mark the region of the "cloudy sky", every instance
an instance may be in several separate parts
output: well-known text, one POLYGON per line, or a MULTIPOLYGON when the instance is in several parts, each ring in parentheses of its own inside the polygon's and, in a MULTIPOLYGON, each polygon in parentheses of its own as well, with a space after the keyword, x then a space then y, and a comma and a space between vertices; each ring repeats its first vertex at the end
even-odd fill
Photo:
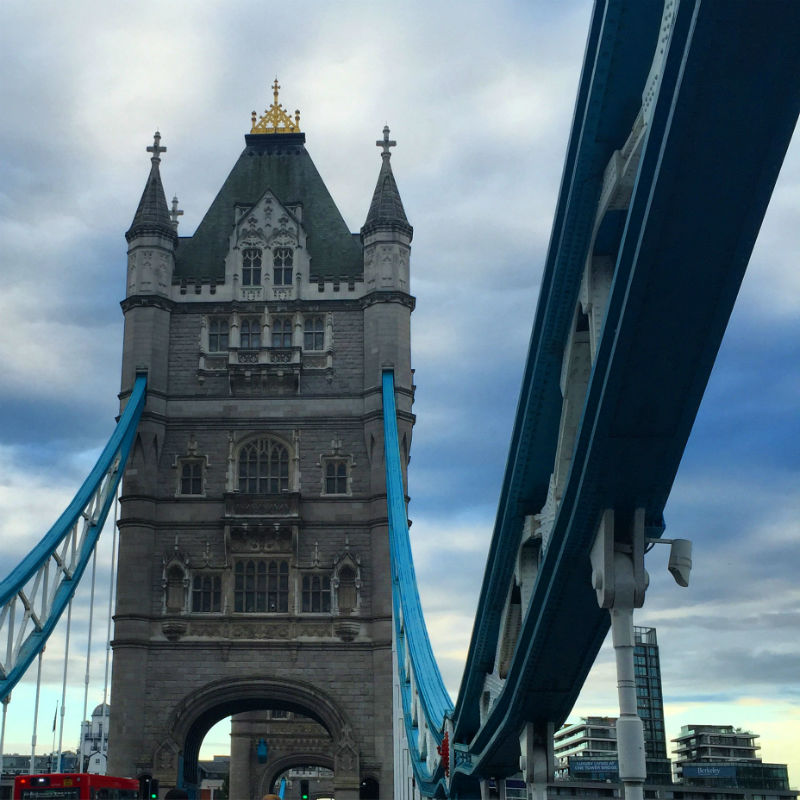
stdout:
MULTIPOLYGON (((458 689, 491 530, 557 192, 590 13, 590 0, 479 3, 247 2, 30 3, 7 0, 0 5, 0 321, 0 574, 7 572, 50 526, 77 488, 113 427, 119 381, 126 244, 124 239, 150 167, 145 147, 158 127, 168 149, 161 166, 166 192, 180 198, 182 234, 192 233, 242 149, 251 111, 271 102, 270 84, 277 74, 285 107, 299 109, 309 151, 352 231, 364 222, 380 162, 374 143, 386 122, 398 144, 391 161, 415 235, 412 255, 413 357, 418 387, 410 479, 412 536, 421 592, 436 654, 451 693, 458 689), (452 568, 440 572, 443 549, 452 568)), ((652 585, 636 623, 658 627, 669 737, 687 723, 734 724, 760 733, 763 759, 789 763, 792 785, 800 786, 800 552, 800 267, 800 142, 794 141, 788 155, 666 511, 667 535, 694 540, 692 586, 680 590, 666 573, 666 547, 647 556, 652 585)), ((574 710, 575 716, 616 713, 613 662, 604 650, 574 710)), ((82 711, 86 636, 73 636, 64 748, 73 748, 82 711)), ((33 695, 29 685, 16 689, 9 710, 5 752, 30 752, 33 695)), ((59 640, 46 653, 38 752, 50 750, 52 714, 60 691, 59 640)), ((103 698, 103 644, 93 646, 90 709, 103 698)), ((205 753, 228 751, 225 729, 219 726, 208 737, 205 753)), ((86 618, 86 592, 78 598, 76 618, 86 618)), ((95 637, 106 634, 103 613, 95 637)))

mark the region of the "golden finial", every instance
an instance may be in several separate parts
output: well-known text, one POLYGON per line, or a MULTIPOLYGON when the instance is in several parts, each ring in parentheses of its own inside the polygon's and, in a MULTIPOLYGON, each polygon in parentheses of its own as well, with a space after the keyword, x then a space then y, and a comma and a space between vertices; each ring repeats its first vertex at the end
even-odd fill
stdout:
POLYGON ((261 117, 257 119, 257 115, 254 110, 251 115, 252 124, 250 134, 257 134, 294 133, 300 132, 299 122, 300 112, 296 109, 294 121, 278 101, 280 86, 276 77, 272 86, 274 99, 273 104, 267 109, 261 117))

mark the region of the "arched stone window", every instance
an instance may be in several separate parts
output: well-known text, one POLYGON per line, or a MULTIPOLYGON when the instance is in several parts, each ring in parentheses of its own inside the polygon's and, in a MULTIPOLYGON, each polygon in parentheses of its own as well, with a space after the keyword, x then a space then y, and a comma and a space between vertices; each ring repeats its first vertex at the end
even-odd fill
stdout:
POLYGON ((289 453, 287 447, 278 441, 267 437, 247 441, 240 449, 238 457, 238 489, 240 493, 257 494, 276 494, 289 491, 289 453))
POLYGON ((319 351, 324 350, 324 334, 325 332, 323 316, 314 316, 312 317, 306 317, 304 321, 304 350, 311 351, 319 351))
POLYGON ((242 252, 242 285, 247 286, 257 286, 261 284, 262 252, 260 248, 254 247, 247 247, 242 252))
POLYGON ((246 318, 241 321, 240 328, 240 349, 251 349, 256 350, 260 348, 260 342, 261 326, 258 319, 254 319, 246 318))
POLYGON ((349 615, 357 608, 357 597, 356 574, 355 570, 349 565, 346 565, 340 569, 338 576, 338 607, 340 615, 349 615))
POLYGON ((167 612, 172 613, 178 613, 183 611, 185 599, 184 592, 184 573, 180 566, 174 564, 167 570, 166 581, 166 590, 165 603, 167 612))
POLYGON ((290 247, 275 247, 273 253, 273 283, 277 286, 287 286, 292 284, 293 270, 293 249, 290 247))
POLYGON ((288 348, 292 346, 292 320, 288 317, 277 317, 272 320, 272 348, 288 348))
POLYGON ((179 494, 184 495, 203 495, 203 460, 199 458, 192 459, 184 459, 181 463, 179 494))
POLYGON ((325 472, 325 494, 348 494, 348 462, 344 459, 331 459, 326 461, 325 472))
POLYGON ((214 317, 209 320, 208 329, 208 352, 219 352, 227 350, 229 345, 229 321, 227 317, 214 317))

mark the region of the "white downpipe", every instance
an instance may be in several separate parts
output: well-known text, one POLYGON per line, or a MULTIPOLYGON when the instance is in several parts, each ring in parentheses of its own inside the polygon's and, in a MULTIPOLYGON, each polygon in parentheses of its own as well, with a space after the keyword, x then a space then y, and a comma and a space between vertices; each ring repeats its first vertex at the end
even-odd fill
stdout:
POLYGON ((41 679, 42 661, 44 649, 43 647, 38 656, 37 677, 35 695, 34 714, 33 729, 31 743, 31 754, 29 768, 29 774, 35 774, 35 758, 37 734, 41 679))
POLYGON ((620 715, 616 724, 619 772, 620 779, 624 784, 626 800, 643 800, 643 784, 646 777, 643 724, 637 713, 634 660, 633 608, 622 608, 610 609, 613 646, 615 651, 620 715))
POLYGON ((61 707, 60 713, 57 758, 57 767, 56 772, 61 772, 63 733, 65 710, 65 702, 68 667, 69 650, 71 626, 72 600, 70 600, 68 606, 66 636, 63 677, 62 684, 61 707))

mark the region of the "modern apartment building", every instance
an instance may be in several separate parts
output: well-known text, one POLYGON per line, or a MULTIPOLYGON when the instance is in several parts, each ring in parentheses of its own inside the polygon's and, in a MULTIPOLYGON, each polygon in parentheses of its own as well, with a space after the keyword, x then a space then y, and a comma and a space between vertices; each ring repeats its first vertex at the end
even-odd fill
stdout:
POLYGON ((680 736, 672 740, 676 744, 674 768, 676 781, 691 785, 706 786, 733 786, 741 788, 789 789, 787 764, 764 763, 756 752, 761 748, 756 744, 757 734, 727 725, 702 725, 690 724, 682 727, 680 736))
MULTIPOLYGON (((643 721, 648 784, 669 784, 671 780, 671 765, 667 755, 659 654, 655 627, 635 627, 634 667, 635 671, 638 714, 643 721)), ((618 771, 616 733, 616 717, 586 717, 581 722, 564 727, 554 735, 554 753, 557 779, 609 781, 618 781, 618 771)))

